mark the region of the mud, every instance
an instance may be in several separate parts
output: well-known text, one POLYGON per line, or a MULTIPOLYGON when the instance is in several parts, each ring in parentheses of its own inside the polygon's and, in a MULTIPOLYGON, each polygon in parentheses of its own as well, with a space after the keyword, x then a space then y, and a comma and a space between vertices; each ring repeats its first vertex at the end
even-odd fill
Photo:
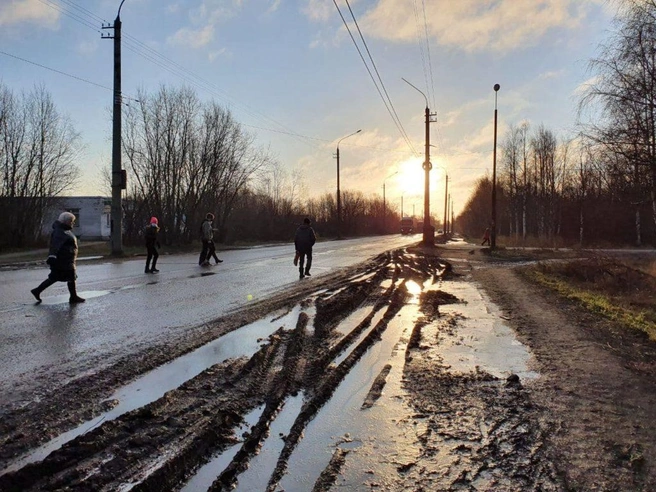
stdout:
POLYGON ((626 337, 622 351, 615 351, 617 327, 605 327, 592 317, 560 302, 511 269, 491 263, 477 252, 440 250, 402 250, 385 253, 356 268, 299 283, 298 287, 198 328, 95 373, 59 385, 16 408, 5 408, 0 418, 0 490, 178 490, 192 483, 201 469, 206 490, 238 490, 412 490, 656 490, 654 463, 656 396, 652 375, 631 365, 632 355, 654 353, 648 341, 626 337), (274 323, 252 356, 232 358, 213 365, 152 402, 108 420, 95 423, 44 458, 27 464, 19 459, 51 439, 88 422, 119 402, 107 400, 117 389, 154 368, 267 316, 274 323), (512 372, 484 354, 487 341, 515 335, 509 328, 499 329, 499 323, 508 321, 525 350, 532 350, 531 368, 512 372), (502 310, 502 315, 485 307, 489 300, 480 296, 467 301, 474 281, 483 285, 502 310), (330 442, 313 455, 300 446, 312 439, 330 442), (304 460, 313 471, 305 476, 297 464, 304 460), (291 324, 282 320, 296 309, 300 312, 291 324), (264 477, 246 476, 255 467, 264 477), (486 322, 490 333, 475 331, 486 322), (320 431, 320 422, 331 434, 320 431))

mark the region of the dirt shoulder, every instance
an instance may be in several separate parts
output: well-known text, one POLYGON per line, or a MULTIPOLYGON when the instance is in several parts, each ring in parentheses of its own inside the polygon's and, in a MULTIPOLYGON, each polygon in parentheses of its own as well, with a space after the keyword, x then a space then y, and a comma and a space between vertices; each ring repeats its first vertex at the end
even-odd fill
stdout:
POLYGON ((545 409, 543 425, 550 430, 547 441, 550 454, 567 490, 656 490, 656 428, 653 424, 656 418, 656 387, 653 370, 656 352, 654 344, 641 335, 586 312, 578 306, 527 280, 519 269, 488 265, 470 270, 471 277, 481 284, 491 297, 504 311, 510 325, 535 356, 534 365, 540 377, 529 385, 531 396, 535 403, 545 409))

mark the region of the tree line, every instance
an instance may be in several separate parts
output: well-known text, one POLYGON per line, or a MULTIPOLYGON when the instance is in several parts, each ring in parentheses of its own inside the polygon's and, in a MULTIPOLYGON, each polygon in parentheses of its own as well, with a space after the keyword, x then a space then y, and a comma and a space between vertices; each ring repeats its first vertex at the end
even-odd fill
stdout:
MULTIPOLYGON (((616 31, 600 48, 598 57, 590 61, 590 69, 594 77, 584 92, 579 103, 580 125, 579 132, 570 138, 557 136, 554 131, 540 125, 535 128, 524 122, 509 127, 500 144, 499 176, 497 192, 497 233, 525 241, 529 235, 550 243, 585 244, 618 243, 641 245, 646 243, 656 244, 656 0, 626 0, 621 2, 615 20, 616 31)), ((458 220, 458 227, 467 234, 476 235, 490 225, 489 206, 491 199, 492 183, 488 177, 481 179, 458 220)))

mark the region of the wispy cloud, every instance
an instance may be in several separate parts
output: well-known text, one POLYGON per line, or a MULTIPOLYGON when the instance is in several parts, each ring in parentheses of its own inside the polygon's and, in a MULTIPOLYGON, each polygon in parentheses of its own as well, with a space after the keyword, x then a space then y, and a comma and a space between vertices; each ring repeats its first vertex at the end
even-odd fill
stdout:
POLYGON ((327 21, 334 12, 334 7, 331 2, 324 0, 307 0, 305 4, 300 10, 311 20, 316 21, 327 21))
POLYGON ((88 55, 92 54, 96 52, 98 48, 98 43, 97 39, 92 41, 83 41, 79 43, 76 48, 77 52, 83 55, 88 55))
POLYGON ((0 26, 8 26, 23 23, 31 23, 43 26, 50 27, 58 25, 60 14, 57 10, 50 8, 45 4, 37 0, 3 0, 0 4, 0 26))
MULTIPOLYGON (((380 0, 375 6, 360 16, 359 23, 370 35, 383 39, 405 42, 415 42, 419 32, 422 37, 425 29, 433 41, 443 46, 450 46, 470 52, 487 51, 506 52, 538 44, 544 35, 553 29, 574 29, 580 26, 593 4, 600 5, 603 0, 435 0, 425 3, 425 25, 423 7, 417 3, 404 0, 380 0)), ((331 16, 330 1, 309 0, 303 12, 312 20, 326 20, 331 16)))
POLYGON ((230 55, 229 51, 225 48, 223 48, 212 52, 208 54, 208 58, 210 62, 214 61, 218 58, 228 56, 230 55))
POLYGON ((197 48, 204 47, 213 40, 215 30, 214 25, 210 24, 196 30, 188 28, 183 28, 177 31, 174 35, 169 37, 167 40, 170 44, 186 46, 193 48, 197 48))

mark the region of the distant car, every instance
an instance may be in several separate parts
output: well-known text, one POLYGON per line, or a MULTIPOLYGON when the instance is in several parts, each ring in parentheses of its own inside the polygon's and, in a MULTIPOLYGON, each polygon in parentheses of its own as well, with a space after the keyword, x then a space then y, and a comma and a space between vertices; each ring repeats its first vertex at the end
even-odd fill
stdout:
POLYGON ((437 234, 440 235, 444 234, 444 233, 443 229, 438 229, 437 234))

